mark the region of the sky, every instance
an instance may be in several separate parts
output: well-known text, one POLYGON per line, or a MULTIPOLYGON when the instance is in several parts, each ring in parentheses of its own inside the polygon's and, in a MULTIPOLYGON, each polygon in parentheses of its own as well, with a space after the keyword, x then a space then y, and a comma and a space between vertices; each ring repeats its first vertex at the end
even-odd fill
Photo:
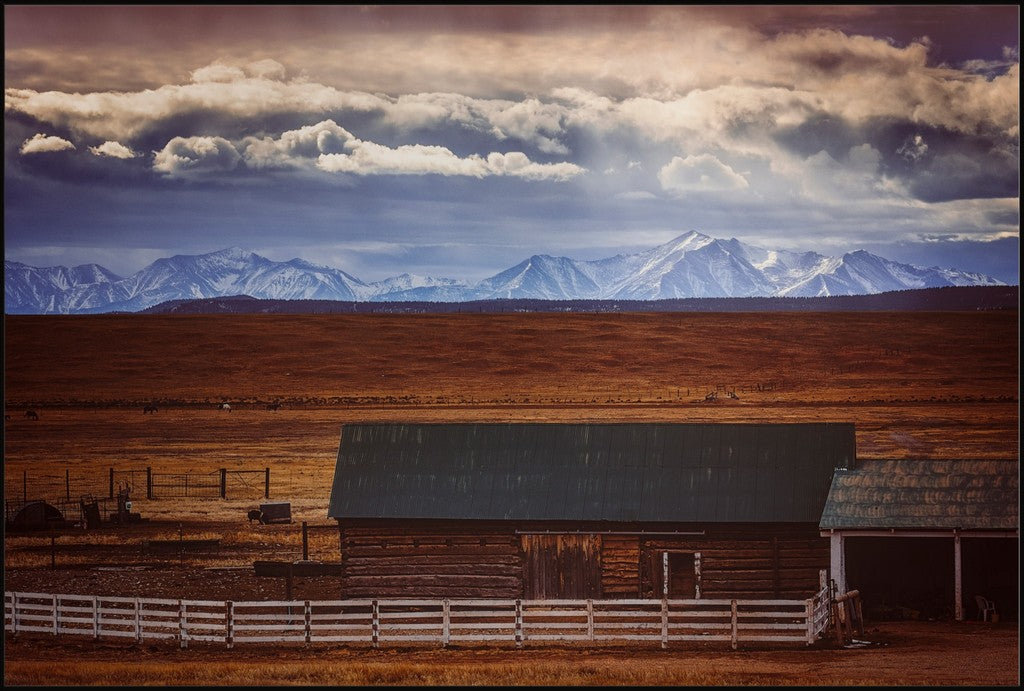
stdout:
POLYGON ((39 266, 99 264, 125 277, 161 257, 242 247, 279 262, 297 257, 372 281, 404 273, 478 281, 536 254, 594 259, 643 250, 692 230, 765 247, 836 255, 863 248, 897 261, 986 273, 1008 283, 1019 284, 1019 5, 388 5, 58 6, 5 4, 4 259, 39 266))

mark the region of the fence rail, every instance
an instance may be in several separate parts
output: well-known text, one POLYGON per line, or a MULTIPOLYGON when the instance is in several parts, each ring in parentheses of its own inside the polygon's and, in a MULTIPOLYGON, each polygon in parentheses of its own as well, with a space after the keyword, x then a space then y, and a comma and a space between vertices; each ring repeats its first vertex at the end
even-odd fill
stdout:
POLYGON ((189 641, 223 643, 229 648, 237 644, 338 642, 373 646, 422 643, 445 646, 456 643, 525 644, 576 642, 591 644, 659 643, 663 648, 676 641, 717 641, 730 643, 733 649, 748 641, 812 645, 829 624, 830 600, 827 588, 804 600, 759 600, 715 599, 660 600, 639 599, 595 600, 356 599, 323 601, 295 600, 238 602, 5 592, 4 626, 6 632, 131 638, 135 640, 174 639, 186 648, 189 641))

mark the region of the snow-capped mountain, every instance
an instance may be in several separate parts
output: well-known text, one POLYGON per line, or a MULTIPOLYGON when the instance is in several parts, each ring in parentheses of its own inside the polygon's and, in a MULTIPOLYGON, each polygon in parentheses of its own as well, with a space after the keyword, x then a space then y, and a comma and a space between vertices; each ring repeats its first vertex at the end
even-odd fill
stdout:
POLYGON ((279 263, 235 247, 208 254, 163 258, 124 279, 96 265, 38 268, 5 261, 5 311, 9 314, 30 314, 138 311, 165 301, 242 295, 275 300, 412 301, 454 302, 509 298, 553 300, 649 300, 702 297, 808 297, 875 294, 890 291, 948 286, 1005 285, 990 276, 937 267, 927 268, 899 263, 859 250, 836 257, 761 248, 732 240, 720 240, 692 231, 646 251, 589 261, 539 254, 474 285, 453 279, 402 275, 368 284, 338 269, 316 265, 299 258, 279 263))

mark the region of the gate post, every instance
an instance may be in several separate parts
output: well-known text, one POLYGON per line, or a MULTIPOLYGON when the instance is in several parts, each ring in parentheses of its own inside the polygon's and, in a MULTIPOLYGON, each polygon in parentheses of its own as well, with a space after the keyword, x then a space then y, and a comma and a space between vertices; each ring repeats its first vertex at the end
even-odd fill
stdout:
POLYGON ((808 598, 805 602, 806 632, 806 642, 808 646, 812 645, 814 641, 814 614, 813 599, 808 598))

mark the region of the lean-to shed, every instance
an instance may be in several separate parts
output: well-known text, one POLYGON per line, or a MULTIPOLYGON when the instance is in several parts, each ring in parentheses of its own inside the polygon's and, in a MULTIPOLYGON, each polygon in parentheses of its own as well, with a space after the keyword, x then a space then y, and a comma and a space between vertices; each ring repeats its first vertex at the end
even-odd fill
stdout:
POLYGON ((829 542, 817 529, 834 470, 854 467, 855 439, 853 424, 491 423, 428 424, 384 423, 343 426, 328 514, 339 522, 343 591, 346 597, 524 597, 528 598, 711 597, 802 597, 818 589, 819 570, 828 568, 829 542))
POLYGON ((866 606, 882 608, 895 605, 905 606, 925 616, 964 618, 966 612, 976 613, 976 594, 995 601, 1001 617, 1017 619, 1019 578, 1019 463, 1015 460, 861 460, 855 469, 839 470, 835 474, 820 521, 821 535, 831 540, 831 571, 840 589, 860 589, 866 606))

